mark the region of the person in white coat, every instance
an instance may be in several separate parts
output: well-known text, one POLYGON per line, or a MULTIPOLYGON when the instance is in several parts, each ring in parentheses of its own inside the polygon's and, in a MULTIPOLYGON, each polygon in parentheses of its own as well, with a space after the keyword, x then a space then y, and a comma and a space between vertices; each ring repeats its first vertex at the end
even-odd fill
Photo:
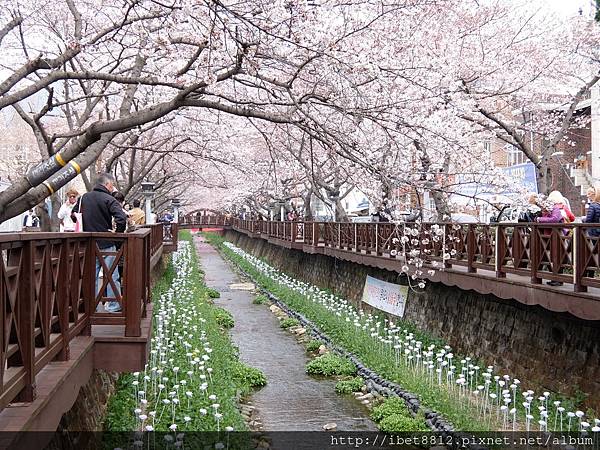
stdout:
POLYGON ((73 210, 73 208, 77 202, 79 195, 78 191, 72 188, 67 192, 67 200, 61 207, 58 213, 58 217, 60 220, 60 232, 71 232, 75 231, 75 224, 71 218, 73 210))

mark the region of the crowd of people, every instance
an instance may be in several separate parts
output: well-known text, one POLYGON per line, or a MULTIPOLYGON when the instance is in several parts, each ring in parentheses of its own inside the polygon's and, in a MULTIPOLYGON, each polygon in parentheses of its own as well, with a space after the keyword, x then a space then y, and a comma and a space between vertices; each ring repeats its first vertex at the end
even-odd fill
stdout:
MULTIPOLYGON (((74 188, 68 189, 66 200, 58 212, 61 232, 126 232, 146 223, 146 216, 138 199, 133 200, 132 206, 126 202, 125 196, 117 190, 114 177, 109 174, 100 174, 93 190, 82 195, 74 188)), ((546 197, 540 194, 530 194, 526 207, 518 218, 520 222, 535 222, 543 224, 568 223, 576 222, 576 218, 564 196, 558 191, 553 191, 546 197)), ((580 221, 590 224, 598 224, 598 228, 594 227, 586 228, 586 233, 592 237, 600 237, 600 187, 592 187, 587 190, 586 214, 580 221)), ((117 312, 122 310, 118 300, 121 287, 122 260, 118 270, 111 270, 113 280, 108 282, 104 298, 114 299, 104 303, 104 310, 108 312, 117 312)), ((110 270, 114 264, 119 244, 109 240, 98 240, 98 247, 104 255, 104 266, 110 270)), ((36 227, 40 220, 31 209, 24 217, 23 227, 36 227)), ((99 292, 99 280, 102 276, 102 261, 96 259, 96 291, 99 292)), ((290 209, 283 217, 289 221, 296 221, 300 219, 296 209, 290 209)), ((167 212, 158 220, 162 222, 173 222, 173 215, 167 212)), ((551 235, 553 227, 541 228, 542 234, 551 235)), ((552 280, 547 284, 560 286, 561 282, 552 280)), ((387 214, 382 214, 378 221, 387 221, 387 214)), ((564 228, 563 233, 568 234, 569 230, 564 228)), ((101 311, 102 302, 97 306, 101 311)))
MULTIPOLYGON (((569 203, 565 197, 558 191, 553 191, 546 197, 541 194, 530 194, 527 206, 519 218, 519 222, 558 223, 571 223, 578 220, 571 210, 569 203)), ((587 228, 588 235, 596 237, 600 236, 600 191, 600 187, 590 187, 587 192, 587 199, 585 207, 586 214, 581 218, 581 222, 590 224, 599 223, 599 228, 587 228)))
MULTIPOLYGON (((558 191, 552 191, 546 198, 542 195, 534 194, 530 195, 527 207, 519 218, 519 222, 535 222, 543 224, 574 223, 577 219, 571 210, 568 202, 564 196, 558 191)), ((587 193, 586 212, 585 216, 581 218, 581 222, 591 224, 599 224, 598 228, 592 227, 586 228, 587 235, 591 237, 600 237, 600 187, 593 187, 588 189, 587 193)), ((546 236, 551 235, 553 228, 541 228, 541 232, 546 236)), ((546 283, 552 286, 558 286, 563 284, 561 281, 551 280, 546 283)), ((572 231, 564 227, 561 232, 566 235, 572 231)), ((557 272, 562 273, 562 268, 557 272)))

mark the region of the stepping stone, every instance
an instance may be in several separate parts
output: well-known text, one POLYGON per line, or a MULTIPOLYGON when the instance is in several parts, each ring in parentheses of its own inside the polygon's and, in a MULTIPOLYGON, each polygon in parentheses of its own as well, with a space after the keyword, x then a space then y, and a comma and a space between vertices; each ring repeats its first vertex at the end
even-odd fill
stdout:
POLYGON ((252 283, 236 283, 228 285, 230 286, 228 287, 233 290, 242 290, 251 291, 255 289, 255 285, 252 283))

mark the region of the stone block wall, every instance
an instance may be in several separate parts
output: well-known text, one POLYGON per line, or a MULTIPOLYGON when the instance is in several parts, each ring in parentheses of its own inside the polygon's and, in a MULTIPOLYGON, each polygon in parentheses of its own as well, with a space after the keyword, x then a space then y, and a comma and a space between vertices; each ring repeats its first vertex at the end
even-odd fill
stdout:
MULTIPOLYGON (((428 282, 423 291, 409 290, 404 319, 413 323, 422 330, 447 342, 458 354, 474 356, 485 365, 494 365, 499 371, 521 379, 526 387, 540 392, 546 390, 573 396, 583 393, 586 397, 586 405, 600 411, 600 322, 584 321, 568 314, 556 313, 537 306, 528 306, 513 300, 504 300, 492 295, 483 295, 473 291, 466 291, 438 283, 428 282)), ((322 255, 314 255, 273 245, 262 239, 253 239, 234 231, 227 231, 226 238, 246 251, 265 260, 275 267, 297 278, 333 292, 358 304, 367 274, 392 283, 406 284, 406 279, 398 273, 345 261, 322 255)))
POLYGON ((100 448, 95 438, 99 437, 87 432, 97 432, 102 431, 109 397, 114 393, 118 374, 111 373, 100 370, 94 370, 88 382, 81 388, 74 404, 68 412, 63 415, 56 431, 51 441, 44 449, 49 450, 75 450, 81 448, 100 448))

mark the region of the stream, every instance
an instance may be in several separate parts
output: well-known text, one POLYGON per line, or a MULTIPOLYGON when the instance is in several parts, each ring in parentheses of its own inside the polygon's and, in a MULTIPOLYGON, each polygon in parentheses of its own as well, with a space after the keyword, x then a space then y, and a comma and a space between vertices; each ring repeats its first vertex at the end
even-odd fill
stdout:
POLYGON ((368 416, 369 411, 352 396, 336 395, 334 380, 314 378, 305 373, 305 366, 309 359, 305 349, 292 334, 280 328, 278 320, 266 304, 260 305, 252 304, 255 294, 213 247, 197 236, 194 240, 207 286, 216 289, 221 293, 221 297, 215 300, 215 304, 229 311, 234 317, 235 325, 230 331, 231 338, 240 349, 240 358, 244 363, 262 370, 267 378, 267 385, 252 394, 250 400, 265 431, 323 431, 323 425, 334 422, 338 431, 374 431, 378 429, 368 416))

